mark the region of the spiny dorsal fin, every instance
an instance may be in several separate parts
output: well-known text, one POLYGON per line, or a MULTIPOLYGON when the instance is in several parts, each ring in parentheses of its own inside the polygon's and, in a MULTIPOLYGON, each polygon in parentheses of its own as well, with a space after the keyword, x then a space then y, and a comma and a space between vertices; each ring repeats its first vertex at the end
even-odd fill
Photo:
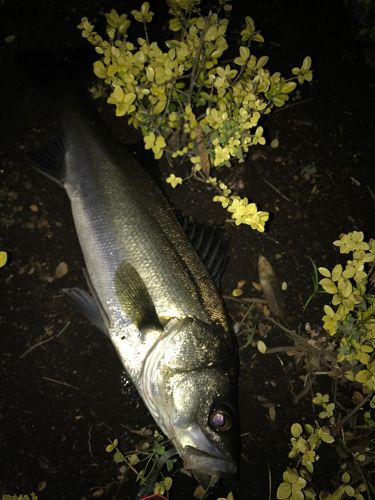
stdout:
POLYGON ((159 320, 151 297, 141 277, 135 268, 127 261, 123 261, 117 269, 115 279, 115 288, 117 297, 124 311, 138 328, 140 330, 144 330, 148 328, 158 329, 162 327, 159 320))
POLYGON ((217 288, 220 289, 221 280, 229 260, 228 249, 229 251, 229 238, 225 236, 224 232, 221 227, 206 226, 192 221, 182 217, 177 218, 195 250, 198 254, 201 260, 210 274, 217 288))

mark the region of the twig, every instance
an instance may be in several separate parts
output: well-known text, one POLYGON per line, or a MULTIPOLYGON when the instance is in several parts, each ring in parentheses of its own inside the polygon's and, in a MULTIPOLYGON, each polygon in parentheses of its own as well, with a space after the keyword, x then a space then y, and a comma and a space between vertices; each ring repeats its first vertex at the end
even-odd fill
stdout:
POLYGON ((242 318, 238 327, 238 332, 239 332, 241 328, 247 317, 252 310, 254 305, 254 303, 251 303, 247 311, 242 318))
POLYGON ((351 410, 341 421, 341 425, 343 425, 358 411, 371 399, 374 394, 375 391, 371 391, 365 398, 363 398, 361 402, 356 405, 356 407, 351 410))
POLYGON ((53 340, 57 339, 59 336, 63 334, 70 324, 69 320, 62 329, 54 336, 52 336, 37 343, 33 345, 29 348, 22 354, 18 357, 21 359, 23 358, 31 352, 38 347, 45 344, 50 341, 53 340))
POLYGON ((356 467, 358 470, 361 476, 362 480, 366 487, 367 497, 368 495, 368 500, 372 500, 372 496, 370 490, 370 486, 365 475, 363 470, 358 460, 355 460, 354 462, 356 467))
POLYGON ((209 24, 211 17, 211 11, 206 18, 205 23, 205 24, 202 30, 201 35, 199 46, 193 63, 192 73, 188 94, 189 99, 189 103, 191 103, 191 99, 194 86, 196 82, 196 78, 197 68, 199 63, 199 59, 204 43, 205 34, 206 34, 209 24))
POLYGON ((290 108, 305 104, 313 100, 315 100, 315 97, 312 97, 301 101, 292 103, 288 105, 285 107, 281 107, 274 110, 273 113, 280 112, 280 111, 289 110, 290 108))
POLYGON ((366 185, 367 188, 374 203, 375 203, 375 195, 373 191, 371 189, 369 185, 366 185))
POLYGON ((294 401, 296 403, 306 395, 310 390, 312 386, 314 379, 308 372, 307 376, 309 377, 307 382, 304 388, 300 393, 295 396, 294 401))
MULTIPOLYGON (((247 66, 247 64, 250 59, 251 55, 250 51, 249 50, 249 54, 245 61, 240 70, 234 79, 233 78, 232 85, 233 85, 240 79, 247 66)), ((250 49, 251 43, 251 39, 250 39, 247 44, 246 48, 250 49)))
POLYGON ((268 185, 276 192, 287 201, 290 202, 292 202, 292 200, 291 200, 278 190, 275 186, 265 179, 262 180, 268 185))
POLYGON ((271 500, 272 496, 272 477, 271 470, 269 464, 267 464, 268 466, 268 477, 269 495, 269 500, 271 500))
POLYGON ((69 387, 79 391, 80 390, 79 388, 68 383, 51 378, 43 376, 41 378, 47 381, 55 383, 61 385, 69 387))
MULTIPOLYGON (((270 316, 265 316, 265 319, 271 322, 290 335, 293 336, 297 335, 295 331, 288 328, 281 323, 270 316)), ((313 347, 312 345, 311 347, 313 347)))
POLYGON ((93 424, 91 424, 89 429, 88 432, 88 447, 90 454, 93 459, 95 459, 94 455, 93 455, 91 443, 92 437, 92 432, 93 424))
POLYGON ((235 302, 244 303, 242 302, 249 303, 256 303, 265 304, 266 302, 266 300, 265 299, 257 298, 249 298, 243 297, 245 298, 239 298, 228 295, 223 295, 223 299, 230 300, 235 302))
POLYGON ((302 347, 292 346, 276 346, 278 347, 274 347, 267 349, 266 354, 272 354, 281 352, 302 352, 306 350, 306 349, 302 347))

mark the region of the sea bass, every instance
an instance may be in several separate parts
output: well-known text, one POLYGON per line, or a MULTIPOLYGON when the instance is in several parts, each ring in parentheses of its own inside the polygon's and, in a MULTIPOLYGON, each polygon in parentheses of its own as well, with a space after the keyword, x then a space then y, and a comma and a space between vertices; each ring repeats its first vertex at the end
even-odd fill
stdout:
POLYGON ((123 146, 116 142, 95 114, 69 95, 61 107, 62 139, 56 140, 48 149, 31 152, 29 158, 34 167, 58 181, 68 194, 77 233, 84 257, 91 294, 76 288, 66 291, 71 298, 93 323, 108 334, 127 372, 157 424, 170 439, 184 462, 184 467, 191 470, 199 478, 213 479, 237 473, 239 435, 237 418, 237 352, 235 339, 228 322, 221 299, 211 278, 182 229, 166 199, 151 178, 123 146), (51 168, 57 165, 60 173, 53 173, 51 168))

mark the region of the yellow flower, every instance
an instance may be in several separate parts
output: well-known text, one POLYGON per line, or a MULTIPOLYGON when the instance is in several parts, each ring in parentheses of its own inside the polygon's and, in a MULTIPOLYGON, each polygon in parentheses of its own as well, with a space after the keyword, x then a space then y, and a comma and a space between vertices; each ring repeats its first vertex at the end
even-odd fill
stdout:
POLYGON ((176 177, 175 174, 170 174, 170 176, 166 178, 166 182, 172 186, 173 188, 177 188, 175 187, 180 184, 181 185, 183 181, 181 177, 176 177))
POLYGON ((255 203, 248 203, 248 198, 243 198, 232 196, 232 203, 227 209, 231 214, 232 212, 232 217, 235 221, 236 225, 245 224, 250 225, 252 229, 257 230, 260 232, 264 232, 265 224, 269 217, 269 213, 260 211, 257 211, 257 207, 255 203))

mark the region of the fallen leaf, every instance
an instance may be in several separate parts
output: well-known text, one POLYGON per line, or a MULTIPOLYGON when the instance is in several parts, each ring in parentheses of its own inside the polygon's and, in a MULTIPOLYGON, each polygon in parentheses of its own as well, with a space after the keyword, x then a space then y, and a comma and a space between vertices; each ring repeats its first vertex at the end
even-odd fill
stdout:
POLYGON ((57 266, 55 270, 55 278, 58 279, 59 279, 65 276, 68 272, 68 265, 65 263, 67 262, 60 262, 57 266))
POLYGON ((205 493, 205 489, 200 485, 198 485, 193 494, 194 498, 199 500, 203 497, 205 493))
POLYGON ((269 407, 269 412, 268 410, 269 416, 271 421, 274 422, 276 417, 276 413, 275 406, 273 405, 269 407))
POLYGON ((260 353, 265 354, 267 352, 267 348, 266 344, 262 341, 258 341, 257 344, 257 348, 260 353))
POLYGON ((269 260, 261 254, 258 259, 258 267, 259 279, 262 289, 263 294, 267 302, 268 307, 273 314, 283 320, 285 316, 284 311, 283 297, 282 297, 280 284, 269 260))
POLYGON ((3 251, 0 251, 0 268, 5 266, 5 265, 7 261, 7 252, 3 251))

